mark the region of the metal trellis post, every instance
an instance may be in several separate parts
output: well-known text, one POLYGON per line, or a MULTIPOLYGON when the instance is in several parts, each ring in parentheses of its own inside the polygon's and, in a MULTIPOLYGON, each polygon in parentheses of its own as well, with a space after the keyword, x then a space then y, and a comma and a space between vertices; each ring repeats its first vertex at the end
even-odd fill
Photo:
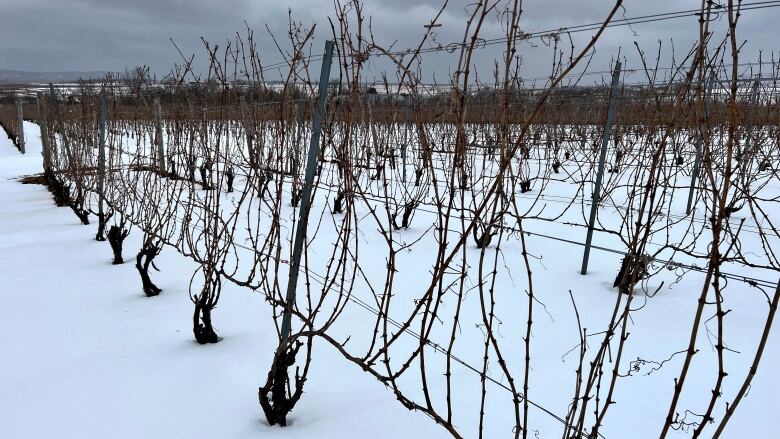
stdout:
POLYGON ((303 246, 305 240, 311 200, 311 193, 320 150, 320 143, 321 125, 325 110, 325 104, 333 54, 334 42, 329 40, 325 45, 325 53, 323 58, 319 83, 319 92, 317 108, 313 115, 313 127, 306 164, 305 177, 300 204, 299 218, 295 233, 292 257, 290 263, 289 281, 287 286, 286 299, 281 331, 282 344, 286 343, 291 331, 291 323, 292 309, 295 303, 297 283, 303 246))
POLYGON ((621 62, 617 60, 612 78, 608 110, 603 134, 596 181, 592 197, 592 202, 584 253, 582 262, 581 273, 583 275, 587 274, 588 263, 596 217, 601 195, 601 186, 602 182, 606 156, 614 117, 614 109, 618 93, 618 89, 621 69, 621 62))
MULTIPOLYGON (((50 94, 50 98, 54 107, 56 119, 59 125, 60 133, 62 140, 62 144, 63 144, 68 167, 72 165, 72 161, 71 157, 68 137, 65 133, 64 121, 60 106, 52 83, 49 83, 50 94)), ((56 128, 54 134, 49 138, 54 140, 55 145, 56 143, 55 137, 56 133, 56 128)), ((56 153, 56 144, 53 150, 56 153)))
POLYGON ((738 156, 741 159, 740 170, 744 185, 747 172, 748 163, 752 160, 753 152, 751 145, 752 132, 753 130, 752 116, 758 104, 758 94, 760 83, 757 79, 753 84, 750 97, 746 124, 745 145, 744 149, 738 149, 738 156))
POLYGON ((158 171, 163 175, 166 171, 166 165, 165 160, 163 139, 162 120, 162 114, 160 101, 159 97, 155 97, 154 102, 155 107, 157 151, 157 163, 158 171))
POLYGON ((107 108, 107 98, 103 93, 100 100, 99 136, 98 163, 98 193, 99 199, 98 208, 99 220, 104 221, 104 211, 103 206, 105 198, 104 189, 105 180, 106 156, 105 152, 106 142, 107 108))
POLYGON ((24 123, 23 112, 23 104, 21 99, 16 101, 18 121, 19 125, 18 142, 18 146, 21 153, 25 154, 26 151, 25 146, 24 123))
POLYGON ((47 113, 42 92, 38 92, 36 96, 39 118, 38 120, 39 124, 42 148, 43 164, 44 172, 47 173, 51 170, 51 154, 49 148, 49 141, 47 129, 47 113))
POLYGON ((410 102, 405 101, 405 116, 403 125, 404 133, 404 140, 401 146, 402 162, 402 180, 405 184, 407 180, 407 154, 409 138, 409 130, 411 129, 410 116, 410 102))
MULTIPOLYGON (((693 200, 696 183, 699 175, 702 150, 702 142, 704 135, 703 129, 697 140, 696 150, 696 154, 691 176, 691 180, 686 210, 686 215, 691 213, 693 200)), ((710 102, 713 84, 715 79, 713 72, 709 78, 705 97, 704 112, 705 121, 709 116, 710 106, 710 102)))
POLYGON ((304 133, 304 128, 302 122, 302 118, 303 104, 299 103, 296 106, 296 135, 295 144, 293 145, 292 162, 292 167, 291 172, 293 176, 297 176, 299 172, 301 143, 301 138, 304 133))

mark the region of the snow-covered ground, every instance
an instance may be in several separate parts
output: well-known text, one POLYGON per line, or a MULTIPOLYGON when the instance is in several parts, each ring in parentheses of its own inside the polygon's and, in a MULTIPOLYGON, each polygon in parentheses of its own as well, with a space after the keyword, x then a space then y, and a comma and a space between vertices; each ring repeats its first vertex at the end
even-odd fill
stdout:
POLYGON ((447 433, 424 415, 409 412, 378 382, 321 344, 317 349, 304 397, 291 415, 289 428, 268 427, 257 401, 257 388, 263 384, 277 341, 269 314, 270 309, 261 296, 228 284, 216 312, 216 326, 223 340, 216 345, 202 346, 194 342, 191 324, 192 306, 187 293, 187 282, 196 265, 171 251, 164 251, 156 262, 162 271, 154 276, 163 293, 152 299, 144 296, 132 256, 140 244, 140 235, 134 232, 126 239, 125 265, 112 266, 109 244, 93 240, 97 225, 80 226, 68 208, 56 208, 44 186, 19 184, 15 177, 40 172, 41 160, 37 125, 26 124, 28 154, 22 156, 4 136, 0 141, 0 333, 5 334, 0 363, 0 438, 14 439, 51 438, 194 438, 321 437, 447 437, 447 433))
MULTIPOLYGON (((156 261, 162 272, 152 274, 164 293, 154 298, 145 298, 132 260, 141 238, 135 229, 125 243, 125 265, 111 266, 109 244, 93 241, 96 226, 80 226, 68 208, 55 208, 45 187, 18 184, 16 176, 40 172, 40 144, 37 125, 27 124, 28 154, 22 157, 5 138, 0 141, 0 330, 7 338, 0 369, 0 438, 76 437, 247 438, 273 434, 282 437, 446 437, 447 433, 424 415, 406 411, 384 387, 322 343, 315 343, 315 354, 305 392, 286 429, 267 427, 257 404, 257 387, 263 383, 277 342, 268 306, 261 296, 227 283, 215 315, 216 330, 224 339, 216 345, 200 346, 193 341, 187 284, 196 264, 168 249, 156 261)), ((528 238, 530 251, 541 258, 533 261, 536 296, 546 307, 537 307, 534 330, 530 398, 563 416, 575 380, 576 352, 562 359, 578 338, 567 290, 572 289, 585 325, 594 332, 604 326, 615 297, 611 282, 619 256, 594 252, 588 277, 578 276, 581 247, 533 236, 528 238)), ((659 361, 685 346, 702 276, 689 272, 682 281, 664 289, 631 317, 631 340, 621 372, 637 357, 659 361)), ((681 363, 680 355, 647 376, 650 366, 619 382, 615 397, 617 404, 602 433, 607 438, 656 437, 681 363)), ((767 310, 765 298, 754 288, 736 285, 729 289, 728 305, 735 310, 726 319, 727 344, 741 354, 727 354, 729 375, 717 413, 722 413, 724 401, 730 401, 748 369, 767 310)), ((726 430, 726 437, 777 438, 773 412, 780 390, 776 373, 780 360, 777 324, 750 392, 726 430)), ((521 336, 525 323, 523 276, 518 248, 505 248, 504 257, 520 273, 499 291, 502 344, 518 347, 509 360, 515 371, 521 370, 521 336)), ((717 369, 712 345, 703 334, 680 409, 704 408, 717 369)), ((479 378, 460 367, 452 370, 459 408, 456 424, 467 437, 475 436, 479 400, 479 378)), ((488 401, 486 437, 510 437, 509 394, 494 388, 488 401)), ((358 345, 371 316, 352 306, 333 328, 339 339, 352 335, 351 346, 358 345)), ((479 365, 481 329, 464 325, 458 354, 479 365)), ((532 427, 541 438, 560 437, 559 425, 547 415, 532 409, 532 427)), ((401 273, 412 273, 421 260, 433 260, 423 245, 398 265, 401 273)), ((535 230, 558 236, 583 230, 550 223, 532 223, 535 230)), ((417 278, 403 276, 396 282, 410 303, 420 286, 417 278)), ((463 323, 480 322, 473 296, 464 311, 463 323)), ((428 217, 421 212, 411 233, 424 233, 428 217)), ((327 245, 328 227, 323 227, 320 243, 327 245)), ((430 376, 435 393, 443 380, 430 376)), ((376 265, 381 267, 383 254, 378 251, 376 265)), ((405 377, 407 391, 416 384, 405 377)), ((500 376, 497 365, 489 373, 500 376)), ((596 243, 612 243, 597 237, 596 243)), ((691 433, 675 432, 677 438, 691 433)))

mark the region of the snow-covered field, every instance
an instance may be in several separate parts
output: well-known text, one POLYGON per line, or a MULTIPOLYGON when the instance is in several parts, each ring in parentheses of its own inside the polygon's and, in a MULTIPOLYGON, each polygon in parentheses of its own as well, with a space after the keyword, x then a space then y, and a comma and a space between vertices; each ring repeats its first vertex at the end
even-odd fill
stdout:
MULTIPOLYGON (((10 439, 55 438, 142 438, 371 437, 447 437, 447 433, 425 416, 408 412, 383 386, 325 346, 319 345, 305 396, 290 417, 289 428, 268 427, 257 402, 257 387, 263 383, 277 343, 267 304, 260 296, 228 284, 217 311, 217 328, 224 339, 216 345, 200 346, 192 339, 192 306, 187 293, 187 281, 196 264, 173 252, 163 252, 157 262, 161 270, 154 279, 165 292, 154 298, 146 298, 141 290, 137 271, 131 262, 113 267, 109 244, 92 240, 97 226, 80 226, 68 208, 56 208, 44 186, 18 184, 16 176, 41 172, 40 142, 35 125, 27 124, 28 153, 23 157, 6 138, 0 139, 0 327, 6 341, 0 360, 0 437, 10 439)), ((140 246, 140 235, 134 232, 126 240, 127 261, 131 250, 140 246)))
MULTIPOLYGON (((173 251, 164 251, 156 261, 161 271, 152 275, 164 292, 156 298, 145 298, 133 263, 112 267, 109 245, 92 240, 96 226, 80 226, 68 208, 56 208, 44 186, 20 185, 14 178, 41 171, 39 127, 27 123, 28 153, 22 157, 5 138, 0 141, 0 298, 3 304, 0 331, 6 335, 6 348, 0 366, 0 437, 21 438, 71 437, 248 438, 272 434, 281 437, 447 437, 448 433, 424 415, 405 410, 387 389, 324 343, 317 343, 304 396, 290 417, 291 425, 285 429, 267 426, 257 403, 257 387, 263 383, 277 342, 269 306, 259 294, 227 283, 214 318, 222 342, 204 347, 193 342, 188 282, 197 265, 173 251)), ((533 261, 535 291, 540 304, 535 310, 530 400, 564 417, 575 382, 577 327, 568 291, 574 296, 585 327, 598 332, 607 321, 617 294, 611 285, 620 256, 594 250, 588 276, 578 275, 582 247, 533 235, 527 238, 533 261)), ((621 371, 625 373, 629 361, 639 358, 660 362, 685 346, 703 276, 689 272, 681 281, 667 285, 653 298, 637 297, 641 310, 631 314, 631 337, 621 371)), ((601 433, 607 438, 657 437, 682 359, 678 355, 653 372, 651 364, 620 380, 614 399, 618 402, 601 433)), ((724 401, 730 401, 747 371, 767 312, 766 299, 756 289, 735 282, 728 290, 727 344, 735 351, 727 354, 729 376, 724 385, 724 401)), ((726 430, 726 437, 775 438, 778 434, 773 414, 780 388, 775 372, 780 365, 779 330, 775 326, 758 374, 749 393, 726 430)), ((497 295, 502 323, 498 331, 514 372, 521 374, 526 300, 520 249, 506 246, 501 266, 518 277, 503 276, 497 295)), ((703 335, 680 408, 698 410, 705 406, 717 370, 716 355, 707 335, 703 335)), ((468 437, 476 435, 479 409, 479 377, 457 364, 453 367, 458 429, 468 437)), ((420 287, 419 278, 408 273, 425 273, 431 264, 434 241, 430 236, 400 260, 396 291, 411 293, 396 300, 397 307, 408 307, 420 287)), ((478 306, 473 292, 464 301, 462 336, 455 352, 469 363, 478 365, 483 350, 478 306)), ((485 437, 509 437, 512 433, 511 395, 491 383, 485 437)), ((375 317, 358 307, 349 307, 333 327, 334 337, 360 347, 375 317)), ((560 424, 548 414, 532 408, 529 423, 539 438, 560 437, 560 424)), ((558 237, 574 233, 580 242, 582 229, 549 222, 530 222, 533 231, 558 237)), ((361 242, 367 266, 382 266, 384 243, 361 242)), ((420 209, 406 240, 423 235, 435 218, 420 209)), ((142 236, 135 230, 125 242, 125 259, 131 261, 142 236)), ((325 249, 332 232, 325 220, 318 239, 325 249)), ((414 376, 403 376, 404 389, 416 397, 414 376)), ((440 400, 443 378, 429 377, 435 395, 440 400)), ((447 341, 446 326, 432 333, 436 342, 447 341)), ((614 238, 597 235, 596 244, 616 246, 614 238)), ((661 279, 675 279, 672 271, 652 280, 651 290, 658 287, 661 279)), ((441 371, 442 358, 430 358, 432 371, 441 371)), ((312 267, 323 261, 312 248, 312 267)), ((488 375, 502 376, 494 363, 488 375)), ((691 434, 684 431, 672 434, 676 438, 691 434)), ((480 252, 469 247, 471 258, 480 252)), ((716 417, 724 410, 721 399, 716 417)))

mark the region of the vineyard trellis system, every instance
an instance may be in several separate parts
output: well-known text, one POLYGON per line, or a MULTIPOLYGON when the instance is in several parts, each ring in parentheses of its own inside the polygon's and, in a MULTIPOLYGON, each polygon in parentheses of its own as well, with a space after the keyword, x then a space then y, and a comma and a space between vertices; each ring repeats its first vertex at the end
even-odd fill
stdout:
POLYGON ((499 2, 479 1, 470 10, 463 44, 441 46, 458 61, 448 84, 423 84, 420 69, 439 11, 414 49, 400 51, 380 46, 362 25, 366 19, 358 2, 337 3, 332 34, 323 57, 306 56, 315 31, 290 20, 287 79, 275 90, 268 89, 251 31, 221 49, 204 43, 209 56, 208 78, 197 78, 187 57, 162 85, 141 76, 38 91, 36 101, 3 106, 0 117, 6 131, 24 153, 24 118, 37 122, 43 142, 44 179, 58 205, 70 207, 83 225, 98 218, 97 240, 108 240, 116 264, 123 263, 123 241, 134 228, 144 235, 134 261, 146 296, 164 293, 153 280, 154 259, 168 248, 198 263, 189 281, 193 336, 199 344, 219 343, 217 304, 226 281, 255 292, 269 302, 279 344, 257 397, 268 423, 282 425, 303 395, 315 342, 323 342, 390 389, 404 407, 425 413, 455 437, 499 434, 527 438, 543 418, 552 419, 564 438, 606 436, 607 414, 615 411, 617 386, 648 363, 667 368, 673 359, 680 363, 664 417, 658 423, 663 438, 672 430, 687 430, 699 438, 710 425, 718 437, 750 387, 771 330, 780 295, 778 284, 780 235, 774 220, 780 212, 780 156, 779 63, 760 61, 771 73, 743 76, 735 37, 740 7, 764 7, 775 2, 713 4, 705 1, 698 14, 701 38, 674 68, 648 67, 645 53, 637 49, 646 81, 627 85, 620 60, 614 60, 611 85, 573 87, 586 72, 571 74, 614 21, 620 0, 602 22, 573 30, 595 32, 585 48, 567 53, 555 38, 553 74, 543 87, 527 87, 518 75, 517 46, 535 35, 520 35, 518 2, 505 2, 505 38, 481 40, 480 27, 499 2), (573 316, 568 323, 576 335, 574 380, 565 405, 552 406, 542 394, 533 394, 533 364, 548 367, 552 353, 533 341, 548 324, 533 319, 548 308, 541 298, 562 269, 543 265, 544 253, 557 244, 585 252, 580 271, 586 274, 590 249, 599 250, 598 271, 587 278, 602 277, 608 265, 612 305, 593 316, 583 314, 570 288, 560 288, 573 316), (656 295, 677 285, 697 291, 690 333, 663 346, 668 360, 625 360, 640 348, 628 342, 632 320, 656 295), (768 309, 747 370, 736 392, 723 393, 731 352, 725 340, 726 294, 765 297, 768 309), (714 342, 712 391, 694 401, 684 391, 704 328, 714 342), (477 83, 469 69, 473 52, 491 43, 507 46, 491 84, 477 83), (368 88, 362 81, 365 66, 374 55, 387 58, 396 68, 397 83, 368 88), (708 29, 716 14, 727 16, 730 35, 719 44, 712 41, 708 29), (312 61, 322 61, 322 74, 312 79, 308 70, 312 61), (330 82, 330 53, 340 82, 330 82), (508 397, 491 392, 491 385, 510 393, 508 397))

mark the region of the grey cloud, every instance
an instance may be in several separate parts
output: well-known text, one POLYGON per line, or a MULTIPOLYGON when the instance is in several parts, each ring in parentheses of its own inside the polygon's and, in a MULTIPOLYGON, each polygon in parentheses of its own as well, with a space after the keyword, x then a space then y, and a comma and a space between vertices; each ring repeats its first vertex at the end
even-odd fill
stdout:
MULTIPOLYGON (((166 73, 179 58, 169 39, 173 38, 184 52, 205 59, 200 37, 219 43, 243 31, 245 20, 255 31, 262 56, 267 63, 281 59, 267 34, 265 26, 284 39, 288 8, 292 9, 294 18, 306 24, 317 24, 318 33, 312 51, 318 53, 330 32, 327 16, 333 16, 333 3, 329 0, 254 1, 243 0, 4 0, 0 4, 0 68, 42 71, 69 70, 103 70, 122 71, 127 66, 146 64, 160 74, 166 73)), ((639 65, 633 44, 635 40, 647 51, 654 54, 657 40, 662 39, 666 48, 662 64, 670 63, 672 39, 678 54, 691 46, 698 36, 695 17, 616 28, 605 33, 592 63, 593 70, 606 70, 620 47, 630 64, 639 65)), ((371 17, 374 34, 383 44, 407 47, 415 44, 427 23, 442 3, 436 0, 365 0, 364 13, 371 17)), ((612 5, 612 0, 525 0, 521 26, 524 31, 536 31, 600 21, 612 5)), ((744 15, 738 37, 749 40, 742 54, 743 59, 756 59, 760 49, 769 52, 777 50, 774 24, 780 16, 780 10, 770 9, 757 13, 749 12, 744 15)), ((437 29, 437 40, 446 43, 461 40, 469 1, 451 0, 441 19, 442 27, 437 29)), ((661 1, 625 0, 625 16, 632 17, 655 13, 697 8, 700 0, 661 1)), ((529 77, 546 75, 550 67, 551 50, 538 41, 521 45, 520 53, 525 63, 524 74, 529 77)), ((425 66, 427 79, 445 80, 455 63, 454 56, 426 55, 425 66)), ((475 59, 478 73, 485 81, 490 75, 492 61, 501 56, 501 47, 495 46, 481 51, 475 59)), ((504 33, 494 13, 484 27, 483 37, 499 37, 504 33)), ((379 76, 387 69, 387 63, 372 61, 367 72, 368 77, 379 76)), ((575 44, 584 45, 591 33, 573 34, 575 44)), ((725 24, 722 19, 715 27, 721 35, 725 35, 725 24)))

